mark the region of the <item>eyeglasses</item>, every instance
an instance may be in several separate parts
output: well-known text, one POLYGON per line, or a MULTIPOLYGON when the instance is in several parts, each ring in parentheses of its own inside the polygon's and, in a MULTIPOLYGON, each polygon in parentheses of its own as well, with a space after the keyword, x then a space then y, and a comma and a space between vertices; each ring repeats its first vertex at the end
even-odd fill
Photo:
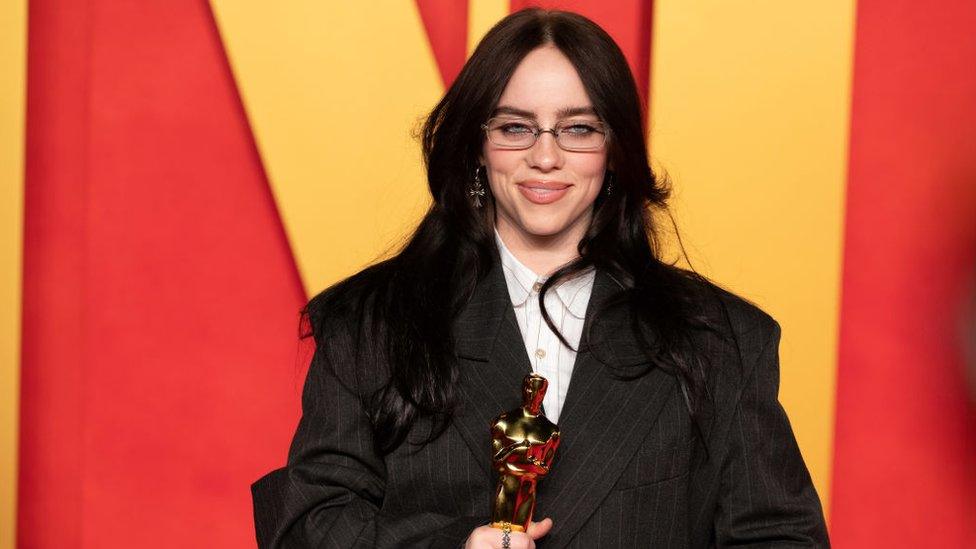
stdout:
POLYGON ((516 150, 531 148, 542 133, 552 133, 559 148, 574 152, 599 150, 607 143, 609 129, 600 121, 570 119, 558 122, 553 128, 542 129, 533 121, 528 119, 505 117, 493 117, 481 126, 491 143, 500 148, 516 150))

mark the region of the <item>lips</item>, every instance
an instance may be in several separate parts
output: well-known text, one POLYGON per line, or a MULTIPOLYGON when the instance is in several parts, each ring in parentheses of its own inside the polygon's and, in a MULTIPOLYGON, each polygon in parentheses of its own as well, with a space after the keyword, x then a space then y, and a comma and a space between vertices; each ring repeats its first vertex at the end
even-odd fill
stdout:
POLYGON ((517 184, 519 191, 530 201, 536 204, 547 204, 555 202, 564 196, 572 185, 567 183, 561 182, 532 180, 523 182, 517 184))

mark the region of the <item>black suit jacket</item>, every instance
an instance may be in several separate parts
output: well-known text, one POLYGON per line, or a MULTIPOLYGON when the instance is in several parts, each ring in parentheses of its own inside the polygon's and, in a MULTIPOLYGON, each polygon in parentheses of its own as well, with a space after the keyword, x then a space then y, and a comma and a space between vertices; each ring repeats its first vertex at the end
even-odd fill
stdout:
MULTIPOLYGON (((700 416, 707 454, 693 427, 676 378, 658 369, 628 382, 613 374, 614 369, 647 363, 630 329, 625 313, 611 313, 594 322, 591 312, 619 287, 609 277, 598 271, 585 322, 586 326, 559 425, 562 441, 551 473, 539 482, 536 518, 552 517, 553 530, 537 544, 542 548, 751 546, 756 547, 820 547, 829 545, 821 508, 785 413, 777 401, 779 324, 761 310, 719 289, 709 310, 727 334, 701 333, 695 341, 709 358, 706 371, 711 399, 700 416)), ((473 528, 487 523, 495 477, 490 468, 489 422, 501 412, 520 406, 520 385, 530 366, 500 267, 496 268, 478 287, 454 328, 464 399, 462 410, 444 434, 429 444, 405 444, 384 458, 373 452, 371 426, 359 399, 373 379, 363 376, 356 356, 368 343, 356 343, 341 317, 319 342, 303 390, 303 415, 294 438, 286 467, 271 472, 252 486, 257 537, 261 547, 459 547, 473 528)), ((420 420, 408 440, 426 437, 430 423, 420 420)))

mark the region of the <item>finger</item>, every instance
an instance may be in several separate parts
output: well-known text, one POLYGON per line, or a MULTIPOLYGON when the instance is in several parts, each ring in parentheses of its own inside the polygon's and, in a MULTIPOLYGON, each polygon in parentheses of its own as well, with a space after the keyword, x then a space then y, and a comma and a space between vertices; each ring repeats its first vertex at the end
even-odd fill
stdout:
POLYGON ((551 529, 553 525, 553 521, 548 517, 538 522, 531 522, 526 532, 533 540, 539 539, 547 534, 551 529))
POLYGON ((487 525, 483 525, 472 531, 467 540, 464 549, 497 549, 502 547, 502 532, 498 529, 492 528, 487 525))
POLYGON ((535 549, 535 541, 525 533, 512 532, 511 536, 510 545, 511 549, 535 549))

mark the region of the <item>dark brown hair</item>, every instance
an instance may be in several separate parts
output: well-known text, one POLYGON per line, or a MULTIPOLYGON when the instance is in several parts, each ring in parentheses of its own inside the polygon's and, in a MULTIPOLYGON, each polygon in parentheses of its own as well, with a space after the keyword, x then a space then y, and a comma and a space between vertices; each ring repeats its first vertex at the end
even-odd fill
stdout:
MULTIPOLYGON (((363 400, 373 419, 376 447, 385 454, 399 446, 419 415, 435 418, 435 437, 446 427, 458 405, 458 370, 450 327, 480 279, 488 273, 497 255, 493 233, 493 201, 489 195, 487 208, 474 208, 467 193, 483 146, 482 123, 489 118, 516 67, 529 52, 545 44, 557 47, 574 65, 598 115, 611 130, 607 164, 613 167, 613 192, 597 198, 590 227, 578 246, 579 258, 550 275, 538 298, 561 281, 591 267, 607 272, 623 287, 604 307, 627 307, 633 314, 633 325, 653 368, 664 368, 678 377, 691 413, 695 414, 705 393, 704 379, 689 342, 691 331, 708 326, 696 308, 703 286, 700 277, 662 261, 652 213, 665 208, 669 187, 652 172, 647 159, 644 118, 636 85, 625 58, 611 36, 589 19, 569 12, 526 9, 504 18, 487 33, 442 99, 430 113, 422 130, 423 155, 433 204, 401 251, 390 259, 373 266, 315 298, 306 310, 314 327, 338 310, 357 311, 383 366, 382 385, 363 400)), ((636 377, 648 372, 644 369, 618 374, 636 377)), ((544 313, 546 323, 559 334, 548 313, 544 313)))

